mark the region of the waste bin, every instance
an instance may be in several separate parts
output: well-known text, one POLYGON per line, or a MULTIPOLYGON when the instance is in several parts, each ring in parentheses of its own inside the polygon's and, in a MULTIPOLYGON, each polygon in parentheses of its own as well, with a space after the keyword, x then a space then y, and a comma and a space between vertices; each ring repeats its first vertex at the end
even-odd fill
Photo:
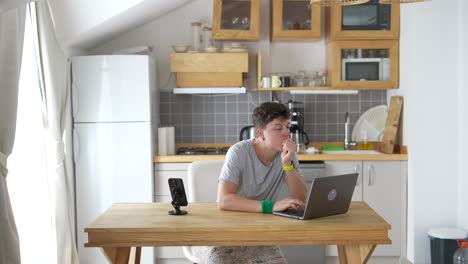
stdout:
POLYGON ((453 264, 453 256, 454 252, 458 249, 457 239, 464 239, 467 237, 467 233, 464 230, 456 228, 434 228, 429 230, 428 234, 430 241, 431 260, 431 264, 453 264))

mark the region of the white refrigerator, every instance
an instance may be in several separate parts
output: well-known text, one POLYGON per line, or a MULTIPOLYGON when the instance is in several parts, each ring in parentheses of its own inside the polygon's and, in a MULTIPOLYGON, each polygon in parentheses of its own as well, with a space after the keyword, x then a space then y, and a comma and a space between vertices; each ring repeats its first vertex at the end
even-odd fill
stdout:
MULTIPOLYGON (((152 58, 145 55, 109 55, 105 56, 81 56, 71 58, 72 74, 73 148, 75 171, 77 239, 80 264, 99 264, 108 262, 99 248, 84 248, 88 236, 83 229, 114 203, 153 202, 153 164, 152 160, 156 129, 159 119, 159 96, 157 91, 155 78, 156 72, 152 58)), ((141 263, 147 264, 154 263, 154 248, 142 248, 141 263)))

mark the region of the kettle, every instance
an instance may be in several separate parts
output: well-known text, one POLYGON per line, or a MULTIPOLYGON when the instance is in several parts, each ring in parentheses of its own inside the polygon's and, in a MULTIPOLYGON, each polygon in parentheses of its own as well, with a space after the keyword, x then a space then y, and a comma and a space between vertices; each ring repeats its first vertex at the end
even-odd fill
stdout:
POLYGON ((240 141, 247 139, 254 139, 257 135, 255 126, 251 125, 252 126, 247 126, 243 127, 240 131, 239 140, 240 141))

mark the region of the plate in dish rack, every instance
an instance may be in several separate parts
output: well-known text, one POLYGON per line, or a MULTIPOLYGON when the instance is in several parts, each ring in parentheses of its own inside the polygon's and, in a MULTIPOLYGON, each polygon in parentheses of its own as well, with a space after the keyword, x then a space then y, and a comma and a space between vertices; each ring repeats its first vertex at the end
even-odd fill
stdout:
POLYGON ((360 116, 355 125, 352 132, 352 140, 357 141, 364 141, 364 138, 367 138, 367 141, 382 141, 383 133, 387 117, 387 105, 380 105, 369 109, 360 116))

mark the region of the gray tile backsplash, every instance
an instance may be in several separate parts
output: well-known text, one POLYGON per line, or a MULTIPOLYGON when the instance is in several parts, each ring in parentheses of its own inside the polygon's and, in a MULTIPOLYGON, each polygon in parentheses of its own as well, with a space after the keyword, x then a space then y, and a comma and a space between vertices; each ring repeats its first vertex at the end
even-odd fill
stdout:
MULTIPOLYGON (((271 100, 271 93, 265 92, 250 92, 246 94, 234 95, 175 95, 169 92, 161 92, 161 126, 175 126, 176 143, 229 143, 238 142, 240 128, 251 124, 251 114, 254 108, 262 102, 271 100)), ((386 104, 386 90, 377 90, 373 91, 361 91, 355 95, 292 95, 288 92, 277 93, 278 99, 285 103, 290 99, 304 103, 305 129, 311 142, 326 141, 341 141, 344 137, 344 113, 349 111, 352 125, 356 122, 359 116, 368 109, 381 104, 386 104)))

